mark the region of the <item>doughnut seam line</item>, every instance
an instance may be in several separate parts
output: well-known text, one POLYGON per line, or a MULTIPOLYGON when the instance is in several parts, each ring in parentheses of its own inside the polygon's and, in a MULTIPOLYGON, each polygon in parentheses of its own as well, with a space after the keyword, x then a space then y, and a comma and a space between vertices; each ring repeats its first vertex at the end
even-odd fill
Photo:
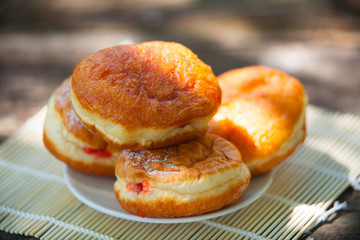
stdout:
POLYGON ((0 159, 0 166, 16 171, 31 175, 36 177, 41 178, 60 183, 64 183, 64 182, 63 178, 56 175, 47 173, 36 169, 27 167, 7 161, 0 159))
POLYGON ((9 213, 9 214, 27 218, 38 220, 46 221, 62 227, 68 229, 90 235, 90 236, 98 238, 98 239, 113 240, 113 238, 109 237, 109 236, 92 231, 91 230, 80 227, 60 221, 56 219, 51 217, 34 214, 21 211, 3 206, 0 206, 0 212, 9 213))
POLYGON ((203 223, 210 226, 219 228, 226 231, 230 231, 244 236, 249 237, 253 239, 262 240, 271 240, 273 239, 267 238, 265 238, 258 235, 254 233, 249 232, 234 228, 224 225, 213 222, 206 220, 202 222, 203 223))

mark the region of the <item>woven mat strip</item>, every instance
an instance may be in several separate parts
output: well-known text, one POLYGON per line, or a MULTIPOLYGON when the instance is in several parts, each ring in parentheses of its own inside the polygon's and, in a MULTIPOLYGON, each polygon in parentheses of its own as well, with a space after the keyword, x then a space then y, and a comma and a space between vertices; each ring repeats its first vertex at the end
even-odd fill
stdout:
POLYGON ((307 110, 308 136, 306 141, 294 155, 275 168, 273 184, 265 194, 252 204, 245 208, 225 216, 200 222, 180 224, 155 224, 134 222, 112 217, 93 210, 76 199, 67 188, 63 179, 64 165, 52 157, 44 148, 42 142, 42 130, 46 107, 29 120, 12 136, 0 146, 0 230, 34 236, 44 239, 94 239, 208 239, 212 238, 221 239, 297 239, 304 232, 309 229, 342 192, 348 187, 352 178, 360 175, 360 118, 354 115, 329 112, 310 105, 307 110))

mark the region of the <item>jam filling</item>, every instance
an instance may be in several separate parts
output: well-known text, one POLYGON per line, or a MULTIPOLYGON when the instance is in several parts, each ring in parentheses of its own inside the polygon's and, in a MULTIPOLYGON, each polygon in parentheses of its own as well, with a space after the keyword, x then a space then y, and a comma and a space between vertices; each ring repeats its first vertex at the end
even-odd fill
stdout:
POLYGON ((180 128, 184 128, 189 124, 187 123, 185 124, 183 124, 178 127, 180 128))
POLYGON ((138 208, 137 210, 137 215, 140 217, 145 218, 146 217, 144 213, 142 213, 138 208))
POLYGON ((93 148, 85 147, 84 146, 83 151, 88 154, 93 154, 99 157, 102 157, 107 158, 112 156, 112 153, 111 153, 105 149, 95 149, 93 148))
POLYGON ((140 192, 146 193, 150 191, 150 187, 151 187, 148 181, 147 180, 143 180, 142 183, 128 183, 126 184, 126 188, 130 191, 136 192, 137 194, 142 193, 140 192))

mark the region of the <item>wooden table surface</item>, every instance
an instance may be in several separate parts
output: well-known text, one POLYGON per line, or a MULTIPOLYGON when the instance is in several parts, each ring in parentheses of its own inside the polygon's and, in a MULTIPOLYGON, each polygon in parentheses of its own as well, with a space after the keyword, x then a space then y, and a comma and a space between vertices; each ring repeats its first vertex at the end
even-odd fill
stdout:
MULTIPOLYGON (((216 0, 156 1, 151 4, 144 0, 131 1, 57 0, 9 1, 0 2, 0 143, 17 130, 25 121, 43 107, 54 90, 71 72, 81 59, 99 49, 114 45, 128 38, 136 42, 155 40, 175 41, 182 43, 191 49, 218 74, 230 69, 250 65, 260 64, 278 68, 298 78, 304 84, 311 104, 337 111, 360 114, 360 3, 355 0, 313 1, 307 0, 277 1, 224 1, 216 0)), ((334 220, 318 228, 311 236, 316 239, 360 239, 360 193, 349 188, 338 200, 349 202, 349 210, 341 212, 334 220)), ((1 232, 0 238, 15 238, 19 237, 1 232)))

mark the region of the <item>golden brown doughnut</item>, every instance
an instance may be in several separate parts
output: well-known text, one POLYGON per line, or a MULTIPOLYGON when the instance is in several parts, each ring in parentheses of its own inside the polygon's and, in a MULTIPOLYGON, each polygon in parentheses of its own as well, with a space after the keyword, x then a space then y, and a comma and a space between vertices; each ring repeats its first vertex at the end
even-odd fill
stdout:
POLYGON ((220 109, 211 122, 209 128, 209 132, 215 133, 229 140, 240 150, 243 160, 250 170, 253 175, 261 174, 269 170, 292 154, 298 145, 304 141, 306 135, 305 122, 305 111, 307 100, 305 91, 301 83, 296 79, 278 70, 269 68, 264 66, 252 66, 229 71, 223 74, 218 77, 219 83, 222 89, 222 103, 220 109))
POLYGON ((70 78, 67 78, 53 94, 50 98, 48 105, 48 109, 44 125, 43 138, 44 144, 49 151, 57 158, 76 170, 90 174, 104 176, 113 177, 115 174, 116 153, 108 149, 108 144, 102 139, 91 133, 80 121, 74 112, 71 101, 71 87, 70 78))
POLYGON ((206 131, 208 122, 216 112, 220 104, 221 98, 221 91, 216 79, 210 67, 204 63, 189 49, 178 43, 164 42, 159 41, 130 45, 121 45, 101 50, 83 59, 74 70, 72 78, 72 99, 75 112, 86 126, 93 132, 99 134, 108 142, 120 148, 145 149, 168 146, 199 137, 206 131))
POLYGON ((149 150, 123 150, 120 154, 116 166, 116 174, 117 180, 114 185, 115 195, 121 205, 125 210, 143 217, 177 217, 200 214, 218 209, 237 200, 248 186, 250 175, 248 168, 242 162, 240 153, 232 143, 214 134, 207 134, 200 138, 171 147, 149 150))

